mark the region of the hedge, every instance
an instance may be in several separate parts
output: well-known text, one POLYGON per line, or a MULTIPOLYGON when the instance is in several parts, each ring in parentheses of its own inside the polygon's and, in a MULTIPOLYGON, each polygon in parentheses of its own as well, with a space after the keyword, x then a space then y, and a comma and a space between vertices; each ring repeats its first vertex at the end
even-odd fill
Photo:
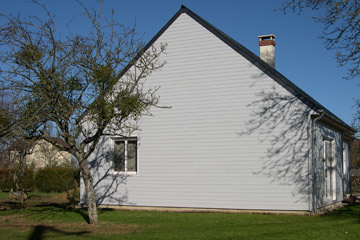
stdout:
MULTIPOLYGON (((22 183, 20 187, 25 189, 28 191, 55 192, 63 192, 68 190, 74 188, 74 186, 79 186, 80 176, 79 170, 76 170, 68 168, 43 168, 36 171, 30 169, 25 171, 22 183)), ((11 188, 16 189, 16 185, 13 177, 16 173, 17 169, 4 169, 0 171, 0 189, 3 191, 9 191, 11 188)))
POLYGON ((77 179, 76 174, 72 169, 64 168, 45 168, 37 171, 35 177, 35 185, 37 190, 41 192, 62 192, 74 188, 75 183, 75 179, 77 179))
MULTIPOLYGON (((15 190, 16 190, 16 186, 15 179, 13 178, 19 177, 21 174, 19 169, 0 169, 0 188, 2 191, 7 190, 9 191, 11 188, 15 190)), ((18 181, 19 188, 22 188, 28 190, 34 190, 35 186, 34 185, 34 170, 30 169, 27 169, 23 174, 23 176, 22 181, 18 181)))

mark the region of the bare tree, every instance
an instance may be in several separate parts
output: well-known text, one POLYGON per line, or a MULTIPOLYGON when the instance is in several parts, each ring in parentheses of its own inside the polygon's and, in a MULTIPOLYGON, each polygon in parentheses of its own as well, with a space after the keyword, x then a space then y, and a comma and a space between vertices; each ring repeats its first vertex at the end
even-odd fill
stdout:
POLYGON ((7 152, 9 156, 9 164, 13 170, 10 170, 9 173, 12 179, 15 186, 15 191, 14 193, 12 187, 10 193, 9 192, 10 197, 14 197, 21 200, 22 206, 27 197, 26 188, 28 184, 26 175, 34 172, 28 168, 29 166, 27 157, 33 153, 34 147, 36 144, 36 140, 24 139, 17 139, 8 147, 7 152))
POLYGON ((20 16, 11 16, 1 15, 7 22, 0 28, 0 61, 3 67, 0 72, 1 88, 9 94, 16 95, 18 100, 13 103, 18 108, 17 121, 21 127, 23 133, 29 137, 41 138, 51 143, 60 150, 69 152, 78 161, 85 187, 90 224, 97 225, 98 221, 93 181, 87 160, 93 152, 102 136, 112 134, 116 132, 122 134, 137 127, 135 120, 158 104, 157 88, 146 88, 144 84, 146 77, 154 71, 162 67, 164 63, 159 60, 159 56, 164 52, 166 46, 149 47, 143 52, 143 44, 137 38, 133 28, 126 28, 115 20, 114 10, 106 22, 102 16, 102 5, 100 0, 99 9, 88 8, 79 1, 84 11, 80 17, 86 17, 89 21, 89 32, 83 35, 77 33, 59 34, 56 28, 55 18, 44 5, 34 2, 46 13, 46 17, 42 18, 36 16, 24 18, 20 16), (64 145, 45 134, 49 126, 55 128, 59 137, 63 140, 64 145))
POLYGON ((15 119, 17 118, 15 108, 16 107, 12 105, 13 100, 10 95, 8 97, 4 91, 0 91, 0 149, 1 153, 5 153, 10 144, 14 141, 16 137, 15 136, 16 123, 15 119))
POLYGON ((290 0, 282 3, 282 8, 284 11, 289 10, 300 13, 305 9, 311 9, 316 11, 317 13, 314 17, 315 20, 323 24, 324 28, 321 37, 324 41, 326 48, 330 50, 336 50, 336 57, 340 66, 348 66, 348 73, 347 78, 354 78, 359 76, 360 72, 359 68, 360 64, 360 3, 356 0, 290 0))

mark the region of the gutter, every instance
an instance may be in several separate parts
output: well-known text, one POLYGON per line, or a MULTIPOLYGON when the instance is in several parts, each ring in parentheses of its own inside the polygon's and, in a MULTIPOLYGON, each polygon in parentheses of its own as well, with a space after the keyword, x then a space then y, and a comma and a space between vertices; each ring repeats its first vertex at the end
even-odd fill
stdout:
POLYGON ((312 135, 311 148, 312 157, 311 161, 312 185, 312 208, 311 212, 314 214, 316 214, 317 213, 316 202, 317 201, 316 196, 315 190, 316 190, 316 180, 315 167, 314 169, 315 163, 315 150, 314 152, 315 146, 316 136, 315 125, 317 121, 321 120, 324 116, 324 109, 323 111, 322 109, 318 112, 322 114, 316 118, 312 121, 312 130, 311 137, 312 135))

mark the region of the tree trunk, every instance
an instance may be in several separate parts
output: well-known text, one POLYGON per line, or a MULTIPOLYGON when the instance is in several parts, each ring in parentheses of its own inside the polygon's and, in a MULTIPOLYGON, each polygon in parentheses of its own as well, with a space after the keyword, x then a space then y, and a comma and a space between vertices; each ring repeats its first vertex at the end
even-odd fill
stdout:
POLYGON ((85 189, 86 193, 86 198, 88 207, 89 223, 96 226, 99 224, 98 219, 97 209, 93 184, 93 180, 90 171, 89 167, 86 160, 82 160, 79 165, 81 170, 83 180, 84 180, 85 189))
POLYGON ((19 189, 20 197, 21 205, 23 206, 24 205, 25 195, 25 191, 26 190, 22 189, 20 191, 19 189))

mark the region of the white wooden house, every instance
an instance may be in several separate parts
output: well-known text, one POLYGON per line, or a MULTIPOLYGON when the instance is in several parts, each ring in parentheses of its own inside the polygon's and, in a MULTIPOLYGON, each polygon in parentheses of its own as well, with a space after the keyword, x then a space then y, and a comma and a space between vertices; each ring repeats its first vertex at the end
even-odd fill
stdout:
MULTIPOLYGON (((188 9, 183 6, 147 45, 145 51, 152 45, 167 44, 166 55, 162 56, 167 64, 147 78, 147 84, 159 87, 160 104, 172 107, 168 109, 152 109, 153 117, 143 117, 140 122, 141 131, 135 132, 127 139, 116 136, 103 138, 92 158, 91 164, 98 203, 108 205, 231 209, 315 211, 321 207, 342 201, 345 194, 350 192, 349 159, 349 142, 354 130, 286 78, 274 68, 275 35, 258 36, 263 60, 234 40, 188 9)), ((81 204, 86 202, 83 185, 81 191, 81 204)))

